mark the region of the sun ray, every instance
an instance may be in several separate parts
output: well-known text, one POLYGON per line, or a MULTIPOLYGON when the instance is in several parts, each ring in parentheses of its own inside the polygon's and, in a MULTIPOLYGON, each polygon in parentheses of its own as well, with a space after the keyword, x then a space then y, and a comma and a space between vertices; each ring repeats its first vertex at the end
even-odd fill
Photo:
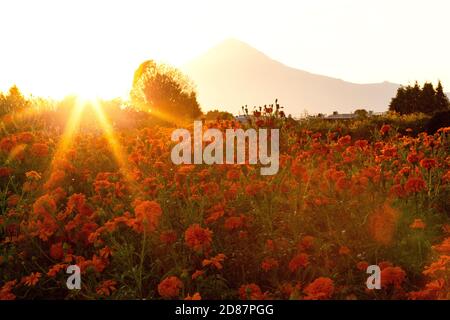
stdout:
POLYGON ((31 106, 18 111, 13 111, 15 112, 8 113, 0 117, 0 121, 4 124, 14 123, 26 120, 27 118, 31 119, 42 111, 37 108, 38 107, 31 106))
POLYGON ((167 113, 162 112, 155 109, 150 110, 150 114, 161 120, 166 121, 178 127, 183 127, 188 123, 182 119, 180 119, 171 115, 167 113))
POLYGON ((143 103, 135 102, 136 106, 139 110, 144 110, 154 117, 159 119, 170 123, 178 127, 183 127, 187 124, 185 120, 179 117, 177 117, 161 111, 156 108, 150 108, 150 109, 143 103))
POLYGON ((127 161, 126 154, 123 149, 122 146, 116 136, 113 128, 103 111, 102 107, 98 100, 94 100, 92 103, 92 107, 102 130, 112 151, 114 157, 119 167, 119 169, 123 174, 126 182, 132 187, 133 191, 141 191, 135 179, 132 174, 132 171, 127 161))
POLYGON ((64 155, 71 146, 73 142, 73 139, 77 129, 80 125, 81 117, 86 106, 86 102, 81 99, 77 98, 74 106, 68 118, 66 126, 57 147, 51 162, 51 171, 53 171, 56 162, 64 156, 64 155))
POLYGON ((8 155, 7 159, 6 159, 5 163, 7 163, 7 164, 14 160, 18 155, 23 153, 26 148, 26 144, 18 144, 12 149, 8 155))

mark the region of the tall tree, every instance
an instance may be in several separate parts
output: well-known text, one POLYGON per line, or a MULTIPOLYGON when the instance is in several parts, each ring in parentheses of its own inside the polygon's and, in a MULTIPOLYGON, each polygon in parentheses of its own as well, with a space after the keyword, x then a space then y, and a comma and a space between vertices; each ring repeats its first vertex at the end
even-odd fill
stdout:
POLYGON ((419 98, 418 109, 415 111, 431 114, 437 110, 435 109, 436 103, 436 92, 432 84, 428 82, 426 82, 423 86, 422 91, 420 94, 419 98))
POLYGON ((13 112, 21 111, 30 105, 30 101, 25 98, 16 85, 14 85, 9 89, 8 94, 0 94, 0 114, 2 115, 13 112))
POLYGON ((436 90, 436 111, 445 111, 450 110, 450 103, 449 99, 445 93, 444 94, 443 87, 441 81, 439 81, 436 90))
POLYGON ((202 114, 192 82, 176 68, 149 60, 142 63, 135 72, 133 81, 133 85, 131 95, 133 105, 138 109, 148 111, 162 120, 174 123, 180 121, 197 118, 202 114))

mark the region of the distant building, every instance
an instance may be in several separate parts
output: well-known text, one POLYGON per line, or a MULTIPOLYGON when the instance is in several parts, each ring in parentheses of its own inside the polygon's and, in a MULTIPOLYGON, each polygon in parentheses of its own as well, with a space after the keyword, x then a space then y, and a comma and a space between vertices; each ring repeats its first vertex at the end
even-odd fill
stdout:
POLYGON ((352 113, 348 114, 339 114, 336 110, 333 114, 326 117, 324 117, 324 119, 329 120, 348 120, 357 118, 357 115, 352 113))
POLYGON ((248 122, 248 117, 250 116, 241 115, 237 115, 239 116, 235 116, 235 120, 239 122, 244 124, 248 122))

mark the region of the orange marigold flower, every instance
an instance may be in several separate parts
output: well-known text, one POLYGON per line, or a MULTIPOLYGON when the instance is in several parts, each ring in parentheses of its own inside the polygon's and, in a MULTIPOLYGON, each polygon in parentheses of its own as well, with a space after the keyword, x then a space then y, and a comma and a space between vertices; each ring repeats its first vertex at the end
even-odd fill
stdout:
POLYGON ((219 210, 212 211, 206 219, 205 222, 208 224, 210 224, 216 221, 220 218, 225 214, 225 211, 223 209, 219 209, 219 210))
POLYGON ((32 133, 30 132, 22 132, 17 135, 17 141, 21 143, 28 143, 32 142, 34 137, 32 133))
POLYGON ((51 277, 55 277, 59 272, 67 267, 67 264, 57 264, 53 266, 52 266, 47 273, 47 276, 51 277))
POLYGON ((291 167, 291 172, 293 175, 294 176, 298 178, 304 182, 307 182, 309 178, 308 171, 306 167, 304 165, 304 160, 302 159, 295 159, 292 164, 291 167))
POLYGON ((390 285, 394 285, 397 288, 399 288, 405 279, 406 275, 405 271, 402 268, 398 267, 386 267, 388 268, 384 268, 381 272, 381 284, 384 289, 390 285))
POLYGON ((288 267, 291 272, 296 272, 299 268, 304 267, 306 267, 309 263, 309 258, 308 254, 304 253, 300 253, 293 257, 289 263, 288 267))
POLYGON ((286 283, 281 284, 280 286, 280 290, 284 297, 288 299, 298 299, 300 295, 301 289, 301 284, 299 283, 294 283, 294 286, 293 284, 284 282, 286 283))
POLYGON ((443 232, 449 234, 450 234, 450 224, 444 224, 442 227, 443 232))
POLYGON ((32 273, 28 276, 23 277, 21 281, 23 283, 27 286, 31 287, 36 285, 38 283, 41 276, 41 273, 39 272, 35 272, 33 273, 32 273))
POLYGON ((57 242, 59 243, 52 244, 50 248, 50 257, 56 260, 59 260, 63 258, 64 253, 63 246, 62 242, 57 242))
POLYGON ((202 262, 202 266, 205 267, 211 265, 212 265, 218 269, 219 270, 223 268, 221 263, 223 262, 226 257, 223 253, 221 253, 210 259, 204 259, 202 262))
POLYGON ((244 217, 242 216, 232 216, 234 217, 230 217, 225 220, 224 225, 225 229, 230 230, 230 231, 233 230, 240 228, 244 225, 244 217))
POLYGON ((207 183, 202 183, 201 186, 203 194, 204 195, 209 196, 213 196, 217 195, 220 189, 219 185, 215 182, 209 182, 207 183))
POLYGON ((209 250, 211 245, 212 239, 212 231, 207 228, 203 228, 198 224, 192 224, 185 232, 185 241, 188 247, 189 247, 195 251, 200 252, 205 252, 209 250))
POLYGON ((0 177, 7 177, 11 175, 13 171, 11 168, 5 167, 0 167, 0 177))
POLYGON ((254 283, 243 285, 242 285, 239 290, 239 294, 241 299, 244 300, 258 300, 262 299, 263 295, 259 286, 254 283))
POLYGON ((408 154, 407 159, 408 162, 413 164, 418 162, 420 158, 419 157, 418 153, 414 151, 413 151, 408 154))
POLYGON ((442 181, 445 183, 450 183, 450 170, 448 170, 442 177, 442 181))
POLYGON ((307 296, 306 295, 305 300, 319 300, 330 299, 334 292, 334 285, 333 281, 329 278, 324 277, 320 277, 315 280, 308 285, 304 290, 304 292, 307 296))
POLYGON ((36 157, 44 157, 48 155, 49 149, 48 145, 44 143, 34 143, 31 147, 31 154, 36 157))
POLYGON ((100 249, 99 253, 100 257, 104 259, 108 259, 112 254, 112 250, 107 246, 106 246, 101 249, 100 249))
POLYGON ((137 231, 141 232, 145 229, 146 232, 151 232, 155 230, 159 222, 160 217, 162 214, 162 210, 160 206, 157 202, 153 201, 139 201, 137 205, 136 205, 134 209, 136 218, 138 224, 137 231))
POLYGON ((358 140, 355 142, 355 146, 359 147, 361 149, 365 149, 368 145, 369 144, 367 140, 358 140))
POLYGON ((276 259, 272 258, 267 258, 263 260, 261 264, 261 268, 266 272, 267 272, 278 267, 279 265, 278 261, 276 259))
POLYGON ((345 145, 350 144, 351 140, 351 136, 349 135, 347 135, 338 139, 338 144, 342 146, 345 145))
POLYGON ((425 158, 420 161, 420 166, 428 170, 437 166, 437 161, 435 159, 429 158, 425 158))
POLYGON ((378 263, 378 265, 382 271, 383 270, 386 268, 391 267, 394 265, 391 262, 387 261, 380 261, 382 262, 378 263))
POLYGON ((35 171, 30 171, 26 172, 26 178, 29 179, 37 181, 41 179, 41 174, 35 171))
POLYGON ((429 276, 431 275, 435 275, 439 273, 445 272, 449 269, 450 265, 450 256, 445 255, 441 255, 438 260, 434 262, 429 266, 427 266, 423 272, 423 274, 429 276))
POLYGON ((13 280, 11 281, 5 282, 3 286, 0 289, 0 300, 15 300, 16 296, 11 292, 14 287, 17 283, 17 280, 13 280))
POLYGON ((407 196, 407 194, 404 188, 401 184, 394 184, 390 189, 390 193, 394 195, 399 198, 403 198, 407 196))
POLYGON ((363 271, 365 272, 367 269, 369 265, 369 263, 365 261, 362 261, 358 262, 356 266, 358 270, 363 271))
POLYGON ((446 289, 446 280, 441 278, 436 280, 430 282, 425 285, 425 289, 420 291, 416 291, 408 293, 409 298, 413 300, 438 300, 443 293, 442 299, 445 299, 446 289))
POLYGON ((312 248, 313 248, 314 244, 315 237, 307 235, 301 238, 299 245, 298 245, 300 250, 308 250, 312 248))
POLYGON ((18 203, 20 200, 20 196, 16 194, 12 194, 14 195, 9 196, 7 200, 7 203, 8 207, 15 207, 18 203))
POLYGON ((246 186, 245 191, 247 195, 251 196, 255 196, 259 194, 264 191, 267 186, 266 183, 259 181, 255 181, 246 186))
POLYGON ((46 194, 36 200, 33 205, 33 211, 36 216, 48 216, 52 214, 56 211, 56 203, 54 199, 50 195, 46 194))
POLYGON ((339 254, 342 255, 348 255, 352 252, 351 251, 347 246, 341 246, 339 249, 339 254))
POLYGON ((339 191, 344 191, 349 189, 351 185, 351 184, 350 180, 345 177, 339 177, 335 183, 336 189, 339 191))
POLYGON ((170 276, 161 281, 158 286, 158 293, 164 298, 171 298, 178 297, 180 293, 180 291, 183 287, 183 284, 180 279, 175 276, 170 276))
POLYGON ((414 223, 411 223, 409 227, 412 229, 425 229, 426 225, 423 221, 422 219, 416 219, 412 222, 414 223))
POLYGON ((415 177, 410 177, 407 181, 405 185, 405 191, 409 193, 416 193, 421 192, 421 191, 426 189, 426 185, 425 181, 421 178, 415 177))
POLYGON ((44 185, 44 188, 50 190, 55 188, 63 182, 66 176, 66 173, 62 170, 54 170, 51 174, 49 179, 48 180, 44 185))
POLYGON ((192 275, 191 277, 193 281, 194 280, 203 275, 204 273, 204 271, 200 270, 196 270, 192 275))
POLYGON ((442 243, 434 246, 433 247, 434 250, 442 254, 449 254, 450 256, 450 237, 444 239, 442 243))
POLYGON ((382 126, 380 130, 380 132, 383 136, 384 135, 389 132, 391 128, 390 125, 385 124, 385 125, 382 126))
POLYGON ((236 169, 230 169, 227 173, 227 179, 230 180, 239 180, 240 176, 240 170, 236 169))
POLYGON ((97 294, 104 296, 110 296, 112 292, 116 291, 116 286, 117 282, 113 280, 106 280, 102 282, 96 289, 97 294))
POLYGON ((184 300, 202 300, 201 295, 197 292, 195 293, 191 296, 188 294, 184 300))
POLYGON ((66 214, 68 215, 74 211, 82 215, 87 216, 91 216, 92 212, 91 208, 86 204, 86 196, 83 194, 78 193, 70 196, 69 200, 67 202, 66 214))
POLYGON ((96 271, 100 273, 103 272, 106 267, 108 263, 108 260, 104 258, 98 257, 98 256, 94 254, 91 261, 90 260, 90 265, 92 265, 96 271))

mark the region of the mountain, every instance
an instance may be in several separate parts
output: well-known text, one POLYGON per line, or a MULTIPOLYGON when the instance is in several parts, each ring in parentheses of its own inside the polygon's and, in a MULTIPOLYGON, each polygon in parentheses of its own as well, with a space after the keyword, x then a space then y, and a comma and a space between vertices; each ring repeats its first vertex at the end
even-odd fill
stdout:
POLYGON ((395 95, 399 85, 387 82, 371 84, 357 84, 292 68, 272 59, 245 43, 234 39, 229 39, 212 48, 202 55, 185 65, 182 69, 196 83, 199 101, 205 111, 213 109, 225 110, 237 114, 241 111, 241 106, 247 104, 250 110, 255 106, 273 103, 276 97, 285 108, 285 112, 294 116, 302 115, 306 109, 309 114, 340 112, 350 112, 358 108, 376 111, 386 111, 391 98, 395 95))

